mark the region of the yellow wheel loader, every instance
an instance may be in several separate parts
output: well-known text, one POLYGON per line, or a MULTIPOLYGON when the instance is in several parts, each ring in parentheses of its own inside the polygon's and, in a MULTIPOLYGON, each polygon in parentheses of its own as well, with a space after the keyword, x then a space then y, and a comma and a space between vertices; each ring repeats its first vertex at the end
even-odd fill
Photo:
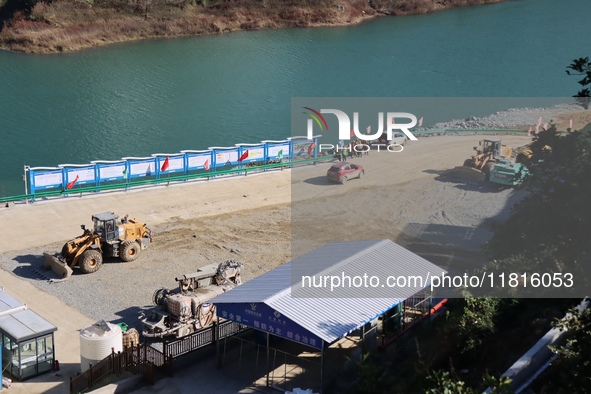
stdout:
POLYGON ((465 160, 462 166, 456 167, 447 174, 452 178, 461 180, 470 183, 482 183, 489 180, 490 174, 495 165, 503 157, 507 157, 511 158, 513 154, 513 149, 501 144, 501 139, 485 139, 479 142, 479 147, 473 147, 477 154, 465 160))
POLYGON ((82 273, 94 273, 101 267, 104 258, 117 257, 126 262, 135 260, 143 249, 147 248, 152 240, 151 230, 146 225, 133 219, 129 219, 127 214, 120 222, 118 216, 111 212, 92 215, 94 229, 88 229, 82 224, 83 234, 69 241, 62 247, 61 254, 55 255, 44 253, 46 268, 50 268, 64 280, 70 279, 74 267, 78 265, 82 273))

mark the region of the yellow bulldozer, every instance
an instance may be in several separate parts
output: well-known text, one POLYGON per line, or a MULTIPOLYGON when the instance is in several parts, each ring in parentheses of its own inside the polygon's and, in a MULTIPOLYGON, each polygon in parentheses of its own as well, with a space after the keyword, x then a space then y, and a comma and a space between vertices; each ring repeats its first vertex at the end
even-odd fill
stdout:
POLYGON ((119 217, 112 212, 104 212, 104 213, 92 215, 93 229, 88 229, 82 224, 83 234, 65 243, 61 250, 61 254, 55 255, 44 253, 45 260, 44 267, 53 270, 63 280, 69 279, 73 272, 73 268, 79 266, 82 273, 94 273, 101 267, 104 258, 117 257, 126 262, 135 260, 143 249, 147 248, 152 241, 152 233, 145 223, 139 222, 134 219, 129 219, 127 215, 119 221, 119 217))
POLYGON ((471 183, 482 183, 488 180, 491 172, 501 158, 511 158, 513 155, 513 148, 501 144, 501 139, 485 139, 479 142, 479 146, 473 148, 477 153, 470 158, 465 160, 462 166, 455 167, 448 175, 455 179, 459 179, 471 183))

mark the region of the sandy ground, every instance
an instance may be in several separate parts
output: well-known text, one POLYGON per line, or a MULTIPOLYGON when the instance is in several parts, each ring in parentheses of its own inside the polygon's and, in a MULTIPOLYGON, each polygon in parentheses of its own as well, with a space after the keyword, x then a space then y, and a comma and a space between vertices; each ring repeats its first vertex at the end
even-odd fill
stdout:
MULTIPOLYGON (((490 237, 492 220, 502 220, 524 192, 490 186, 475 186, 453 182, 442 175, 448 169, 461 165, 481 136, 440 136, 407 143, 402 153, 375 152, 352 161, 365 167, 365 176, 342 185, 329 183, 324 177, 329 164, 325 163, 253 175, 82 197, 75 196, 0 209, 0 254, 2 265, 0 284, 9 292, 56 326, 56 355, 62 366, 61 373, 44 375, 25 383, 14 383, 11 392, 67 392, 67 382, 79 367, 79 330, 99 319, 124 320, 134 325, 138 310, 150 305, 153 292, 159 287, 175 287, 174 278, 206 264, 232 259, 245 263, 244 279, 251 279, 327 242, 352 240, 389 238, 431 261, 448 269, 460 271, 486 261, 479 246, 490 237), (66 240, 78 235, 80 224, 90 225, 90 214, 111 211, 147 222, 154 232, 154 242, 136 261, 129 263, 108 262, 97 273, 89 275, 75 274, 69 282, 50 284, 36 273, 42 262, 41 253, 46 250, 56 252, 66 240)), ((503 136, 503 143, 515 147, 531 141, 527 137, 503 136)))
POLYGON ((591 110, 585 110, 581 109, 581 110, 568 115, 563 115, 557 116, 557 124, 564 126, 561 128, 559 127, 560 130, 568 128, 570 124, 570 121, 572 118, 573 130, 580 130, 591 123, 591 110))

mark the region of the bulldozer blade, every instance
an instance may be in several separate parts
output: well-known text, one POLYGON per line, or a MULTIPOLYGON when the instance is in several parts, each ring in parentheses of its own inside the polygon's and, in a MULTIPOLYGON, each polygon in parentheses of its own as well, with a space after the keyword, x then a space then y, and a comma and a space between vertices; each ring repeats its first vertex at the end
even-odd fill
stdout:
POLYGON ((486 180, 486 175, 484 172, 471 167, 465 166, 458 166, 448 172, 448 176, 452 179, 471 184, 483 184, 486 180))
POLYGON ((44 253, 44 257, 45 261, 44 264, 44 268, 51 269, 54 273, 58 275, 60 279, 56 279, 50 280, 53 282, 64 281, 69 279, 73 272, 73 270, 69 267, 67 263, 56 256, 51 255, 47 253, 44 253))

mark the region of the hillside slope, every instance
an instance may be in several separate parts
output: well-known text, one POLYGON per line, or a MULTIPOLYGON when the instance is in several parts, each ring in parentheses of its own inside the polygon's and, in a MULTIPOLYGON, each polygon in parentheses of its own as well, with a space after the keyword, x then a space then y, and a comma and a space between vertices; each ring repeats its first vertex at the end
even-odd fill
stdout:
POLYGON ((49 1, 0 0, 0 49, 30 53, 52 53, 67 52, 131 40, 216 34, 241 30, 270 29, 293 27, 339 26, 359 23, 365 20, 385 15, 423 14, 454 7, 496 3, 503 0, 293 0, 61 0, 49 1))

